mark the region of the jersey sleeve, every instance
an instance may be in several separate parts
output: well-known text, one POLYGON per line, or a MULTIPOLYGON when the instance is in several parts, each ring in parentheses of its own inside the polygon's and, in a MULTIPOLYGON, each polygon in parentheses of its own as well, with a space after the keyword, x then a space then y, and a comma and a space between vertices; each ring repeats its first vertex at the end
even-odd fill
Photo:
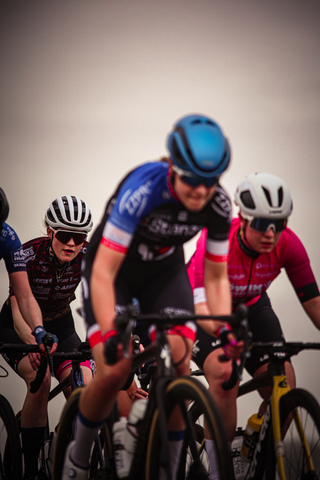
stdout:
POLYGON ((135 232, 142 219, 155 207, 163 201, 161 190, 157 181, 160 172, 165 173, 167 166, 158 162, 150 162, 139 167, 131 172, 126 178, 122 184, 118 192, 110 214, 104 228, 102 236, 101 243, 114 250, 126 253, 129 247, 135 232))
POLYGON ((6 267, 8 274, 20 271, 26 271, 26 265, 23 250, 20 239, 14 229, 8 225, 9 224, 4 223, 3 228, 1 235, 2 251, 3 251, 2 256, 5 262, 6 267))
POLYGON ((311 299, 319 295, 319 289, 311 267, 310 260, 303 244, 296 234, 291 229, 286 229, 287 242, 285 242, 286 246, 284 250, 284 267, 291 283, 296 292, 301 303, 311 299))
POLYGON ((229 242, 229 238, 228 240, 230 230, 232 214, 232 205, 230 197, 224 189, 219 185, 212 201, 211 205, 213 216, 207 228, 207 235, 205 256, 208 259, 215 262, 227 262, 228 258, 229 242))

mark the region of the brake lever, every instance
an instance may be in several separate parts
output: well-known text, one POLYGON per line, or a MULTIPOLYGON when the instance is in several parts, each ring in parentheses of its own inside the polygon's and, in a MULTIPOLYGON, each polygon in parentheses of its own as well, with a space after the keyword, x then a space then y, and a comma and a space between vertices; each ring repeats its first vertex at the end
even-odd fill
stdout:
MULTIPOLYGON (((252 334, 249 329, 249 325, 247 319, 247 308, 244 304, 240 304, 236 313, 238 318, 238 323, 237 328, 239 333, 238 338, 244 341, 244 349, 240 357, 240 363, 238 364, 236 360, 233 360, 232 365, 232 372, 230 377, 227 381, 223 382, 222 387, 224 390, 228 390, 234 387, 238 381, 241 381, 244 367, 247 359, 250 357, 250 347, 252 339, 252 334)), ((223 362, 230 360, 224 355, 220 355, 218 359, 223 362)))
POLYGON ((43 340, 43 344, 44 344, 48 360, 49 367, 50 371, 52 377, 54 377, 54 373, 53 358, 50 354, 51 349, 54 342, 53 341, 53 337, 51 333, 47 333, 44 338, 43 340))

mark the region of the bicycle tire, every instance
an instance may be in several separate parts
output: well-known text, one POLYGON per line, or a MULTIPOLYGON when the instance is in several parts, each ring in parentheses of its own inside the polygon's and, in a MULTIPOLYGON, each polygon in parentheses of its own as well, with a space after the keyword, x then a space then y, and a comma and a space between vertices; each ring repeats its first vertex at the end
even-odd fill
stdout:
MULTIPOLYGON (((56 438, 53 461, 53 471, 52 480, 60 480, 62 475, 64 462, 65 453, 68 445, 73 437, 73 429, 78 410, 79 399, 83 386, 73 391, 62 412, 56 438)), ((90 461, 90 466, 89 471, 90 479, 97 478, 103 478, 104 474, 109 479, 114 478, 114 472, 113 449, 111 431, 107 421, 101 431, 93 446, 90 461), (102 452, 105 464, 101 465, 99 452, 102 452)))
MULTIPOLYGON (((313 480, 320 478, 320 406, 316 399, 307 391, 303 389, 297 388, 291 390, 281 398, 280 405, 280 414, 282 434, 282 439, 285 455, 283 456, 284 462, 286 480, 296 479, 313 480), (297 431, 296 420, 289 421, 296 409, 299 413, 300 417, 311 455, 314 470, 310 470, 307 464, 306 456, 297 431)), ((272 435, 270 435, 268 451, 269 455, 267 459, 266 470, 266 480, 272 480, 280 478, 277 468, 274 444, 272 435)))
POLYGON ((3 480, 21 480, 22 476, 22 453, 18 425, 12 408, 8 400, 2 395, 0 395, 0 478, 3 480))
MULTIPOLYGON (((206 388, 196 379, 188 377, 182 377, 172 380, 165 389, 164 400, 167 421, 175 408, 190 402, 194 402, 197 406, 197 418, 203 416, 211 435, 215 442, 219 464, 220 478, 227 479, 233 479, 233 471, 226 433, 222 422, 220 413, 213 399, 206 388)), ((186 431, 184 445, 180 457, 178 471, 179 479, 187 480, 195 479, 200 480, 209 478, 208 466, 203 463, 203 457, 199 465, 191 456, 189 471, 185 471, 188 458, 191 454, 189 449, 196 446, 194 442, 195 430, 194 418, 188 412, 187 414, 190 421, 190 426, 186 426, 186 431)), ((161 440, 159 430, 159 410, 156 408, 152 419, 149 437, 146 459, 146 480, 159 480, 160 464, 161 440)))

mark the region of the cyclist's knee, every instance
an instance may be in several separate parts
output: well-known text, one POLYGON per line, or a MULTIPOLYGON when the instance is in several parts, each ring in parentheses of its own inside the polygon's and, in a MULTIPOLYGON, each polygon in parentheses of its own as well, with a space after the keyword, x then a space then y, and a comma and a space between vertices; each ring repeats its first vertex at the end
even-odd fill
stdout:
POLYGON ((129 362, 122 360, 111 366, 106 364, 96 369, 95 376, 95 382, 99 383, 102 391, 109 392, 110 390, 117 391, 121 389, 128 377, 130 373, 131 368, 129 362))
POLYGON ((232 361, 222 362, 219 360, 219 356, 224 352, 220 349, 211 353, 206 359, 204 363, 204 369, 205 375, 209 384, 215 384, 220 385, 229 379, 232 372, 232 361))
POLYGON ((82 366, 81 368, 83 376, 84 384, 87 385, 90 381, 92 378, 93 374, 91 369, 85 366, 82 366))

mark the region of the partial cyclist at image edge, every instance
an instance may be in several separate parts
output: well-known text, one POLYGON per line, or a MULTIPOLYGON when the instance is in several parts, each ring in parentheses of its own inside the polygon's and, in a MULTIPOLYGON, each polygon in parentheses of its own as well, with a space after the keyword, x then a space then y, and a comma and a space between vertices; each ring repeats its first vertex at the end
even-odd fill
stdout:
MULTIPOLYGON (((92 214, 86 202, 75 196, 68 195, 55 198, 46 211, 45 216, 46 236, 33 239, 23 244, 22 258, 25 262, 30 286, 33 294, 41 310, 44 325, 37 325, 33 331, 26 322, 17 303, 15 285, 10 285, 10 295, 3 305, 0 315, 0 340, 7 343, 24 344, 41 344, 47 333, 51 333, 58 351, 73 351, 82 341, 76 332, 70 304, 75 298, 75 291, 81 280, 81 262, 88 245, 86 238, 92 227, 92 214)), ((36 478, 39 452, 47 422, 47 403, 51 383, 49 369, 37 393, 30 393, 30 384, 34 379, 40 364, 40 355, 35 353, 5 353, 4 358, 16 373, 26 381, 27 392, 21 413, 21 434, 25 467, 25 478, 36 478)), ((71 361, 56 356, 53 360, 54 376, 61 382, 71 372, 71 361)), ((89 382, 92 376, 90 360, 81 364, 85 383, 89 382)), ((70 387, 64 392, 66 397, 70 394, 70 387)))
POLYGON ((33 295, 30 287, 26 270, 26 264, 20 239, 15 231, 6 221, 9 214, 9 203, 4 190, 0 187, 0 259, 4 259, 11 286, 15 289, 17 301, 26 321, 33 331, 35 327, 43 325, 41 310, 33 295))
MULTIPOLYGON (((256 173, 247 176, 239 184, 235 193, 235 202, 239 208, 239 217, 232 220, 229 238, 228 276, 230 283, 234 311, 240 303, 245 303, 248 308, 249 327, 256 342, 283 341, 284 337, 280 322, 272 307, 266 291, 270 285, 284 269, 305 311, 317 329, 320 329, 320 298, 319 289, 306 251, 300 239, 287 225, 292 209, 292 200, 290 190, 284 181, 273 175, 265 173, 256 173)), ((198 325, 197 338, 194 348, 193 358, 199 367, 203 368, 213 395, 219 406, 231 441, 234 435, 236 426, 236 401, 238 386, 226 393, 220 386, 230 375, 231 362, 221 363, 218 360, 220 344, 210 336, 203 325, 198 325)), ((195 252, 188 264, 188 272, 194 295, 196 313, 206 313, 207 292, 204 287, 204 271, 206 231, 204 230, 198 240, 195 252)), ((262 356, 256 351, 245 363, 245 367, 251 376, 256 376, 267 369, 268 355, 262 356)), ((291 363, 286 361, 286 372, 290 386, 295 387, 295 374, 291 363)), ((259 392, 263 399, 260 410, 263 414, 270 391, 267 389, 259 392)))
MULTIPOLYGON (((94 436, 112 409, 117 393, 130 371, 131 360, 122 357, 122 348, 118 333, 113 325, 115 312, 120 313, 135 297, 138 301, 142 314, 165 312, 183 313, 194 311, 192 293, 185 267, 183 245, 206 226, 208 230, 208 249, 212 258, 208 267, 211 289, 219 288, 220 295, 213 295, 216 299, 212 313, 228 315, 231 311, 231 300, 227 276, 228 235, 230 226, 231 210, 230 198, 219 182, 220 177, 230 164, 230 146, 219 125, 210 118, 202 115, 188 115, 178 120, 168 138, 167 144, 170 156, 157 161, 147 162, 135 168, 124 177, 109 200, 101 222, 93 234, 83 265, 83 300, 88 337, 96 364, 97 374, 81 394, 76 429, 76 437, 67 450, 63 480, 70 478, 86 478, 88 461, 94 436)), ((175 363, 183 358, 176 368, 178 375, 190 373, 191 347, 195 337, 195 325, 191 322, 170 332, 169 336, 175 363), (189 351, 185 356, 186 343, 189 351)), ((173 456, 182 443, 183 435, 178 418, 171 450, 173 456)), ((171 465, 174 472, 174 458, 171 465)))

